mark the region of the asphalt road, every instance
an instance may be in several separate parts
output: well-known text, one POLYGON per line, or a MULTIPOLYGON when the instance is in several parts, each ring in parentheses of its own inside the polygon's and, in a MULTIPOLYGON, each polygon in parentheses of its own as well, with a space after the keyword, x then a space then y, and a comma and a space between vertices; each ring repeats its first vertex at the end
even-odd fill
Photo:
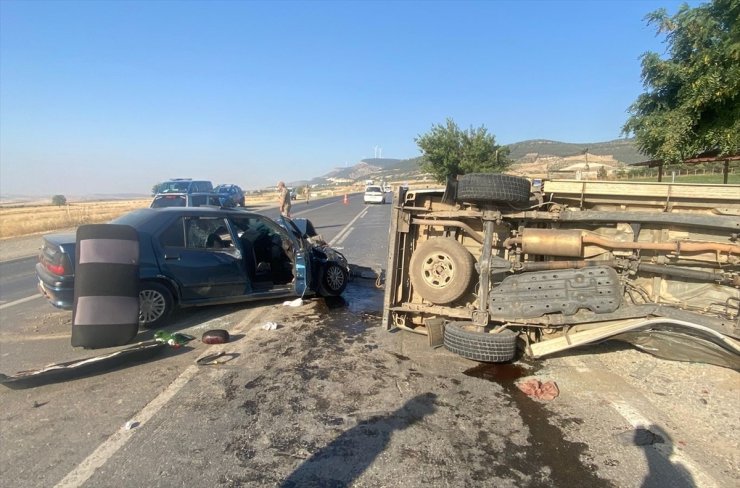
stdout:
MULTIPOLYGON (((275 302, 189 309, 176 313, 167 329, 199 335, 209 328, 229 329, 234 339, 226 346, 208 346, 194 340, 192 348, 170 349, 155 358, 68 381, 17 390, 0 387, 0 479, 11 486, 533 486, 706 487, 737 486, 740 482, 740 451, 738 447, 740 380, 738 373, 713 366, 665 361, 616 343, 607 343, 536 362, 522 360, 510 365, 486 365, 465 360, 440 349, 430 349, 424 336, 380 329, 381 292, 372 280, 355 278, 341 300, 309 300, 297 309, 275 302), (561 396, 550 402, 535 401, 521 393, 513 383, 531 377, 557 382, 561 396), (218 349, 228 353, 229 363, 196 367, 194 359, 218 349), (261 329, 269 321, 280 325, 274 332, 261 329)), ((7 373, 102 353, 69 347, 71 313, 52 309, 27 284, 34 259, 0 264, 0 371, 7 373)), ((293 216, 310 218, 324 238, 343 251, 351 263, 373 269, 384 268, 390 205, 363 206, 360 195, 352 195, 346 206, 340 198, 293 205, 293 216)), ((151 331, 141 331, 140 340, 151 338, 151 331)))

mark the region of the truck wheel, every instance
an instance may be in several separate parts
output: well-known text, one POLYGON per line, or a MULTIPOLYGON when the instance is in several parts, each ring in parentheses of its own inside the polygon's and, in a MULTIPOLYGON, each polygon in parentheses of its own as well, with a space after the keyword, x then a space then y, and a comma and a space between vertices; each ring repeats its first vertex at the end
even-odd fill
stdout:
POLYGON ((323 296, 339 296, 346 288, 349 278, 348 271, 338 264, 329 262, 326 265, 321 273, 319 284, 319 293, 323 296))
POLYGON ((172 295, 165 285, 154 282, 147 282, 142 284, 139 295, 140 310, 139 313, 139 321, 145 328, 155 328, 160 326, 171 312, 173 308, 173 300, 172 295))
POLYGON ((484 201, 520 203, 525 203, 529 201, 531 187, 530 182, 526 178, 503 174, 485 173, 472 173, 461 176, 458 181, 457 196, 457 201, 484 201))
POLYGON ((515 358, 517 334, 508 329, 495 333, 477 332, 471 322, 448 322, 444 330, 444 346, 450 351, 468 359, 483 362, 506 362, 515 358))
POLYGON ((410 261, 410 278, 413 288, 425 299, 436 304, 446 304, 454 301, 461 297, 468 289, 472 282, 475 266, 475 260, 469 251, 453 238, 434 238, 421 243, 414 252, 410 261))

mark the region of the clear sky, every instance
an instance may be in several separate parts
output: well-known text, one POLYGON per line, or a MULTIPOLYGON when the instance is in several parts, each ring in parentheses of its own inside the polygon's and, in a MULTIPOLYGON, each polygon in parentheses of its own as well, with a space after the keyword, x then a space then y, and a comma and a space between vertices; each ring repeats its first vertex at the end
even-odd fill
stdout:
POLYGON ((173 177, 206 178, 216 183, 235 183, 249 189, 315 177, 375 155, 403 159, 420 155, 414 139, 450 117, 462 128, 485 126, 501 145, 538 138, 580 143, 618 139, 630 105, 643 90, 639 56, 646 51, 665 52, 664 38, 643 20, 647 13, 663 6, 673 15, 680 1, 553 1, 409 2, 83 1, 30 1, 0 0, 0 196, 134 192, 146 194, 156 182, 173 177))

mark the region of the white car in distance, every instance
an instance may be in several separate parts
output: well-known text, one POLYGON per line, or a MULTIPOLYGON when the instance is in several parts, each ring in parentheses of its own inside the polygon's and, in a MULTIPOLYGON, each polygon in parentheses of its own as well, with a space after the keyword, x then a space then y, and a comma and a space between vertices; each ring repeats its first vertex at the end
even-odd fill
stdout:
POLYGON ((373 203, 386 204, 386 199, 385 193, 380 186, 367 186, 365 190, 364 197, 364 204, 373 203))

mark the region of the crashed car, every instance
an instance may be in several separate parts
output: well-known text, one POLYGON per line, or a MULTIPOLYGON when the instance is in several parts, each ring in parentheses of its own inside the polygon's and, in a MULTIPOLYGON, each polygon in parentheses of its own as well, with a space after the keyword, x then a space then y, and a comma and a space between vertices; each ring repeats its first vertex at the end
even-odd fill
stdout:
MULTIPOLYGON (((340 295, 346 287, 349 277, 348 262, 342 254, 328 246, 316 233, 309 220, 280 217, 276 220, 243 210, 205 207, 172 207, 136 210, 110 222, 131 226, 138 231, 140 251, 140 323, 148 327, 159 327, 175 307, 220 304, 316 294, 324 296, 340 295)), ((39 289, 54 307, 72 309, 74 298, 75 234, 57 234, 44 236, 36 271, 39 289)))
POLYGON ((612 181, 550 180, 534 192, 528 179, 504 174, 468 174, 440 189, 397 191, 392 212, 383 319, 386 329, 398 328, 428 335, 431 346, 444 345, 447 349, 469 359, 487 362, 512 361, 518 348, 534 358, 610 338, 617 338, 654 352, 670 349, 676 359, 694 360, 702 349, 703 359, 740 368, 740 185, 701 185, 612 181), (721 350, 726 359, 717 360, 714 350, 721 350))

